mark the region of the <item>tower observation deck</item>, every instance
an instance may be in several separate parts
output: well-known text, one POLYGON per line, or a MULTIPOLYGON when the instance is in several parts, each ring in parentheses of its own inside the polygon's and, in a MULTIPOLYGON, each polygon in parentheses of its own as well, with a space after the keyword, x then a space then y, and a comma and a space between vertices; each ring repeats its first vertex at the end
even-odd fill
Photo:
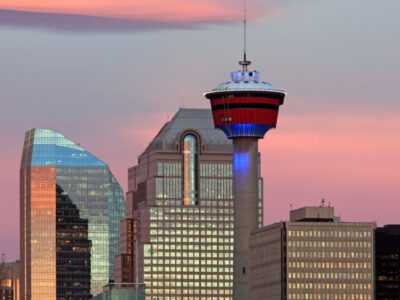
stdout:
POLYGON ((250 233, 258 228, 257 218, 258 206, 258 183, 259 171, 258 148, 258 139, 263 138, 268 130, 276 127, 279 108, 283 103, 286 93, 282 90, 276 89, 269 83, 261 81, 259 72, 246 70, 251 63, 245 59, 239 63, 244 69, 231 73, 231 80, 221 84, 203 95, 210 100, 213 116, 214 126, 222 130, 228 138, 233 139, 233 179, 234 201, 234 263, 233 286, 233 300, 249 300, 249 255, 250 233))

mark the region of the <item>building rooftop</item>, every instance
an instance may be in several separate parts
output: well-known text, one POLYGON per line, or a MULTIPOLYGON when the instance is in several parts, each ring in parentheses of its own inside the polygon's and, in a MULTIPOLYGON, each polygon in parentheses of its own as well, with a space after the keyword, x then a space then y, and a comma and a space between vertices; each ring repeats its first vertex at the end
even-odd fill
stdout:
POLYGON ((335 222, 334 209, 333 207, 318 206, 320 207, 305 207, 297 209, 290 211, 290 221, 293 222, 335 222))
MULTIPOLYGON (((211 149, 210 145, 218 145, 232 147, 232 142, 226 138, 225 134, 218 129, 215 129, 212 117, 212 113, 210 109, 194 109, 180 108, 173 118, 163 126, 156 136, 150 143, 145 152, 156 150, 172 150, 176 149, 177 139, 184 130, 192 129, 196 131, 201 135, 206 149, 211 149)), ((218 146, 213 148, 217 150, 218 146)))
POLYGON ((236 71, 231 73, 231 81, 225 82, 220 84, 215 88, 205 93, 205 96, 214 94, 223 93, 228 91, 237 92, 241 92, 245 91, 250 92, 271 92, 275 93, 286 94, 283 90, 277 89, 270 83, 268 82, 261 81, 260 77, 260 73, 257 71, 236 71))
POLYGON ((85 166, 88 167, 107 167, 107 164, 89 152, 82 148, 79 144, 74 142, 57 131, 55 130, 39 128, 35 128, 26 133, 25 145, 24 146, 25 149, 30 148, 32 152, 31 163, 32 166, 66 166, 70 167, 74 166, 81 167, 85 166))

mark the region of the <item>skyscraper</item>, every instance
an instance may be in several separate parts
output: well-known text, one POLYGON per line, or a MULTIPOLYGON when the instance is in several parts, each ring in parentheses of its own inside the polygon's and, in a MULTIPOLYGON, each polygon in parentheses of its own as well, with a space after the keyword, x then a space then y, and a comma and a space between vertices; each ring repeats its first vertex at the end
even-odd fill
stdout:
POLYGON ((113 277, 114 259, 118 252, 119 238, 119 222, 124 216, 124 199, 122 190, 106 164, 77 144, 55 131, 46 129, 33 129, 25 134, 25 138, 20 173, 20 246, 21 268, 21 299, 61 299, 64 292, 82 292, 82 299, 88 298, 87 288, 90 284, 90 292, 93 296, 101 292, 103 286, 113 277), (63 280, 63 273, 67 278, 63 280))
POLYGON ((376 296, 375 300, 393 300, 400 299, 400 225, 387 225, 383 227, 377 228, 375 236, 375 247, 376 255, 375 259, 376 267, 376 296))
POLYGON ((262 139, 268 130, 276 127, 279 108, 283 103, 285 96, 285 92, 275 88, 270 84, 261 80, 259 72, 255 71, 247 71, 251 61, 247 61, 245 52, 243 61, 239 62, 243 69, 231 73, 231 80, 223 83, 204 95, 210 100, 213 115, 214 125, 225 133, 227 137, 233 141, 233 175, 235 227, 234 236, 234 300, 245 300, 249 298, 249 279, 248 275, 249 265, 249 249, 250 233, 257 228, 257 193, 258 162, 258 139, 262 139))
POLYGON ((334 207, 305 207, 290 212, 290 221, 272 224, 252 232, 250 243, 250 300, 318 300, 322 299, 337 300, 374 300, 374 234, 375 224, 370 222, 341 222, 339 218, 334 216, 334 207))
MULTIPOLYGON (((129 169, 129 179, 127 197, 127 219, 121 225, 121 253, 116 264, 117 273, 116 278, 123 282, 128 282, 133 278, 134 282, 146 283, 146 300, 161 299, 167 300, 184 299, 232 299, 233 251, 233 232, 234 228, 232 174, 232 142, 226 138, 222 132, 214 128, 211 111, 206 109, 180 109, 170 122, 165 124, 143 153, 139 156, 138 165, 129 169)), ((255 180, 258 182, 256 224, 262 225, 262 180, 257 172, 255 180)))

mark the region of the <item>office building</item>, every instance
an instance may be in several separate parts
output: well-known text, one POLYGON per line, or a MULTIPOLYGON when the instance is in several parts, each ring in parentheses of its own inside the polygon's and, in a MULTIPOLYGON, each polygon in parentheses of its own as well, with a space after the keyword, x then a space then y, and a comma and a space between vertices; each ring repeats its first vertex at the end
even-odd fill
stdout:
MULTIPOLYGON (((132 280, 146 285, 146 299, 174 300, 179 299, 232 299, 233 277, 233 235, 234 225, 232 175, 232 142, 219 130, 214 128, 211 111, 206 109, 180 109, 170 122, 165 124, 146 149, 139 157, 137 165, 129 169, 129 180, 127 197, 127 219, 121 225, 121 234, 126 236, 121 238, 121 253, 116 264, 117 281, 132 280)), ((262 182, 258 168, 258 175, 255 179, 258 184, 256 223, 262 225, 262 182)))
POLYGON ((400 299, 400 225, 387 225, 377 229, 375 235, 375 248, 376 254, 375 258, 376 268, 376 296, 375 300, 396 300, 400 299))
POLYGON ((0 264, 0 300, 20 300, 19 293, 19 261, 14 262, 10 263, 7 263, 3 260, 0 264))
POLYGON ((326 300, 372 300, 374 296, 374 223, 348 222, 341 222, 334 214, 334 209, 330 207, 306 207, 289 212, 291 220, 270 225, 255 231, 251 234, 250 249, 250 300, 257 300, 326 300))
POLYGON ((20 247, 21 269, 21 297, 28 300, 35 299, 45 300, 64 299, 64 293, 72 294, 81 299, 85 299, 102 291, 102 287, 113 278, 114 258, 118 253, 119 237, 119 224, 124 215, 124 199, 122 189, 112 174, 107 164, 100 160, 77 144, 56 131, 45 129, 33 129, 26 133, 20 171, 20 247))

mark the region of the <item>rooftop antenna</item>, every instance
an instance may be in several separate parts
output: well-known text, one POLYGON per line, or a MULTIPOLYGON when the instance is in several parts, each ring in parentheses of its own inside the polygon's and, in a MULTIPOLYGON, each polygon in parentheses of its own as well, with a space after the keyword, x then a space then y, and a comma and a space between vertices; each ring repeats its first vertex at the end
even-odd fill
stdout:
POLYGON ((251 63, 251 61, 248 61, 247 58, 247 0, 243 0, 243 52, 244 56, 243 57, 243 61, 241 61, 240 60, 239 65, 241 65, 243 69, 243 71, 247 71, 248 67, 251 63))

